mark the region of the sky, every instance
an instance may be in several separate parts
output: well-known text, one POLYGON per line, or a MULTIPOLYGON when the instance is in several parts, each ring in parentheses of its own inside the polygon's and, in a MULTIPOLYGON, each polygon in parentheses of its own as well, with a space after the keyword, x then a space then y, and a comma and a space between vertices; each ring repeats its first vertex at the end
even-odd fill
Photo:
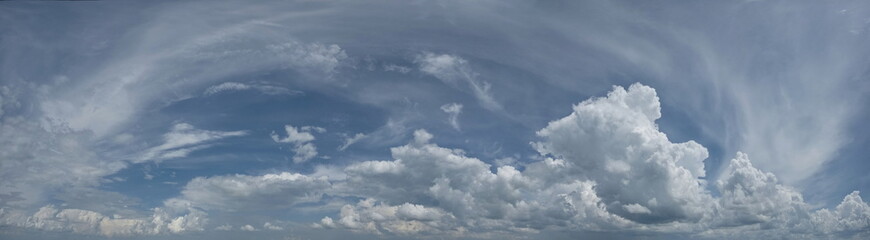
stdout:
POLYGON ((106 1, 0 2, 0 239, 758 239, 869 239, 870 229, 870 127, 870 2, 862 1, 443 1, 106 1))

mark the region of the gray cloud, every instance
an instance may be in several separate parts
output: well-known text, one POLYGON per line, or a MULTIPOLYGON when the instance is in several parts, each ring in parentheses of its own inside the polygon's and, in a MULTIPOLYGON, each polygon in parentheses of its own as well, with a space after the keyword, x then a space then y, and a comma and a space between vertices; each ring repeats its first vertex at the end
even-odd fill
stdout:
POLYGON ((484 108, 494 111, 501 110, 502 106, 494 99, 490 90, 491 86, 489 82, 483 81, 478 79, 478 73, 473 71, 467 60, 458 56, 447 54, 437 54, 429 52, 424 52, 416 57, 415 61, 419 66, 419 70, 423 72, 431 75, 449 85, 457 88, 462 87, 460 84, 466 84, 473 94, 484 108))
POLYGON ((260 92, 264 94, 273 95, 296 95, 301 94, 301 92, 292 90, 282 87, 266 85, 267 84, 250 84, 235 82, 225 82, 220 84, 208 87, 204 92, 204 95, 208 96, 213 95, 224 92, 232 91, 255 90, 260 92))
POLYGON ((462 111, 463 105, 458 103, 451 103, 440 106, 441 110, 449 115, 448 119, 451 126, 458 131, 460 130, 460 126, 458 121, 458 117, 459 115, 462 111))
POLYGON ((283 172, 276 174, 269 174, 258 176, 236 175, 208 177, 199 177, 192 180, 184 186, 180 197, 167 200, 168 202, 193 206, 199 208, 218 211, 232 211, 266 209, 280 209, 307 202, 317 202, 330 185, 325 177, 314 177, 293 173, 283 172))
POLYGON ((360 133, 358 133, 352 136, 344 136, 344 142, 338 149, 339 151, 343 151, 349 147, 349 146, 354 144, 366 137, 366 134, 360 133))
POLYGON ((68 231, 81 234, 96 234, 109 237, 143 235, 152 235, 170 233, 180 233, 194 231, 203 231, 204 224, 208 221, 207 216, 204 212, 193 209, 188 209, 186 214, 175 216, 171 215, 166 209, 156 208, 152 210, 152 215, 148 217, 131 217, 127 218, 118 216, 110 217, 93 211, 78 209, 59 209, 52 205, 46 205, 31 215, 18 210, 12 210, 0 209, 0 222, 6 225, 53 231, 68 231))

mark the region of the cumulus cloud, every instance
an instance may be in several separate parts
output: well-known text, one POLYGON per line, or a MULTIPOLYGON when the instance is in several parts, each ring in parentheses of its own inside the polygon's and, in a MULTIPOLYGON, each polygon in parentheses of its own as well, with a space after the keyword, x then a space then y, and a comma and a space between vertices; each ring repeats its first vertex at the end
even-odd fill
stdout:
POLYGON ((438 202, 438 207, 459 217, 466 216, 499 218, 512 214, 521 199, 518 187, 530 184, 529 180, 525 178, 513 167, 505 166, 498 168, 496 173, 490 172, 490 166, 478 159, 465 156, 462 150, 443 148, 429 142, 433 136, 424 130, 419 130, 414 133, 414 139, 410 144, 391 149, 394 161, 368 161, 352 164, 346 168, 347 179, 338 191, 345 191, 349 194, 374 198, 392 204, 438 202))
POLYGON ((419 205, 406 203, 398 206, 392 206, 377 202, 373 199, 365 199, 354 205, 344 205, 341 209, 339 217, 336 221, 329 217, 324 217, 320 222, 314 225, 319 227, 334 228, 338 227, 377 234, 390 233, 402 235, 429 233, 434 233, 443 234, 451 231, 460 233, 464 231, 462 227, 455 225, 453 216, 437 208, 429 208, 419 205))
MULTIPOLYGON (((648 86, 633 84, 628 88, 616 87, 604 97, 590 99, 573 106, 571 113, 550 123, 536 134, 541 138, 531 144, 540 154, 540 160, 527 164, 521 169, 505 164, 495 167, 458 149, 445 148, 434 143, 435 136, 423 129, 415 131, 410 143, 390 149, 392 160, 354 162, 344 167, 340 175, 334 167, 326 174, 323 166, 310 175, 286 172, 261 175, 232 175, 195 178, 185 185, 180 196, 164 201, 165 209, 188 214, 167 215, 156 209, 152 219, 106 217, 98 213, 81 210, 60 211, 50 206, 33 214, 24 214, 16 210, 0 212, 7 225, 88 233, 100 232, 105 235, 138 233, 179 232, 203 228, 200 209, 208 211, 249 211, 289 209, 307 204, 321 204, 325 196, 364 199, 357 203, 343 205, 336 215, 326 216, 312 226, 329 229, 336 228, 383 235, 418 236, 432 234, 456 237, 488 232, 531 233, 550 230, 569 231, 628 231, 644 233, 679 233, 701 238, 739 237, 744 238, 816 238, 834 235, 844 237, 867 235, 870 230, 870 208, 857 191, 848 195, 833 209, 815 209, 805 202, 800 192, 779 182, 777 177, 754 167, 746 154, 738 153, 715 184, 721 196, 713 196, 707 189, 703 161, 709 155, 704 147, 692 141, 674 143, 659 129, 655 121, 661 117, 661 108, 656 91, 648 86)), ((315 140, 313 133, 323 133, 325 129, 314 127, 294 127, 287 124, 284 138, 272 133, 274 142, 294 144, 297 148, 315 140)), ((276 230, 283 228, 266 221, 261 229, 248 224, 238 228, 245 231, 276 230)))
POLYGON ((221 225, 215 228, 215 230, 225 231, 229 231, 233 229, 232 225, 226 224, 222 225, 221 225))
POLYGON ((445 83, 453 87, 459 88, 461 84, 466 84, 473 94, 484 108, 494 111, 502 109, 502 106, 495 100, 490 91, 491 86, 489 82, 483 81, 478 79, 478 73, 474 72, 467 60, 458 56, 447 54, 438 54, 426 52, 417 56, 415 61, 419 66, 419 70, 435 77, 445 83))
POLYGON ((263 229, 267 230, 271 230, 276 231, 284 230, 284 228, 280 226, 274 224, 270 222, 265 222, 263 228, 263 229))
POLYGON ((245 231, 257 231, 259 230, 254 227, 250 225, 245 225, 241 227, 240 226, 240 230, 245 231))
POLYGON ((52 205, 46 205, 31 215, 19 210, 12 210, 0 209, 0 222, 5 225, 55 231, 70 231, 75 233, 101 235, 109 237, 139 235, 150 235, 168 233, 178 233, 194 231, 203 231, 204 227, 208 220, 206 213, 195 209, 185 209, 186 214, 174 215, 169 212, 174 212, 163 208, 154 208, 150 217, 134 217, 106 216, 97 212, 79 209, 59 209, 52 205))
POLYGON ((334 183, 332 193, 367 198, 358 204, 344 206, 338 216, 323 218, 316 227, 343 228, 380 234, 436 233, 440 234, 495 231, 532 232, 548 229, 583 231, 615 231, 619 230, 688 233, 700 237, 742 236, 751 238, 761 236, 786 236, 802 238, 832 234, 868 234, 868 206, 856 192, 849 195, 834 209, 813 210, 796 190, 779 183, 775 176, 754 168, 745 154, 739 153, 716 185, 722 196, 714 197, 708 192, 703 170, 703 161, 707 156, 707 149, 694 142, 672 143, 657 127, 654 121, 661 117, 658 97, 654 89, 636 83, 628 88, 616 87, 605 97, 591 99, 575 105, 570 115, 552 122, 538 133, 542 140, 531 144, 542 154, 543 160, 529 164, 522 172, 508 165, 491 170, 491 166, 475 158, 465 156, 463 150, 443 148, 431 143, 434 135, 419 129, 409 144, 391 149, 394 161, 367 161, 352 164, 345 168, 347 180, 334 183), (419 216, 434 222, 409 223, 410 216, 419 216), (403 206, 408 210, 416 209, 429 214, 401 214, 403 206))
POLYGON ((352 164, 345 168, 347 181, 335 182, 332 193, 369 198, 356 205, 346 205, 337 218, 325 217, 317 226, 346 228, 357 231, 405 234, 422 232, 444 234, 462 234, 466 232, 493 231, 534 231, 554 226, 563 226, 576 222, 588 229, 599 229, 609 226, 628 226, 632 222, 607 211, 606 205, 594 190, 596 183, 592 181, 582 181, 575 178, 563 183, 551 183, 532 178, 511 166, 501 166, 491 172, 491 166, 478 159, 466 156, 462 150, 444 148, 430 142, 435 137, 424 130, 417 130, 409 144, 391 149, 394 161, 366 161, 352 164), (430 219, 435 222, 409 222, 408 218, 419 220, 430 219), (407 228, 395 228, 402 225, 407 228))
POLYGON ((440 109, 449 115, 449 116, 448 120, 451 126, 458 131, 460 130, 460 126, 458 121, 458 117, 459 115, 462 111, 463 105, 458 103, 450 103, 441 106, 440 109))
POLYGON ((168 159, 184 157, 195 151, 210 147, 212 142, 222 139, 230 137, 242 136, 247 135, 247 131, 228 131, 230 132, 204 130, 198 129, 191 125, 186 123, 179 123, 174 125, 170 131, 163 135, 164 143, 146 150, 135 162, 156 161, 157 162, 168 159))
POLYGON ((314 177, 295 173, 284 172, 275 174, 267 174, 258 176, 240 175, 235 175, 194 178, 184 186, 179 197, 168 200, 170 203, 174 202, 209 210, 226 211, 235 211, 265 209, 283 209, 301 203, 306 203, 319 201, 322 195, 331 185, 325 177, 314 177))
POLYGON ((844 236, 856 234, 867 234, 870 229, 870 207, 861 198, 857 190, 845 197, 841 203, 833 209, 822 209, 814 210, 805 202, 801 193, 790 187, 782 185, 772 173, 762 171, 754 167, 745 153, 738 153, 736 158, 731 160, 725 175, 716 183, 722 195, 718 200, 717 215, 708 222, 714 227, 705 233, 720 237, 725 235, 772 236, 790 236, 794 238, 816 238, 833 234, 844 236))
POLYGON ((866 234, 868 228, 870 228, 870 205, 861 198, 858 191, 854 191, 846 196, 841 203, 836 206, 833 210, 823 209, 814 212, 811 217, 813 225, 819 232, 827 234, 828 233, 847 232, 862 231, 866 234))
POLYGON ((288 42, 281 44, 275 44, 266 46, 266 48, 286 61, 289 67, 314 69, 326 73, 335 73, 342 61, 348 58, 347 54, 339 46, 334 44, 328 45, 317 43, 310 43, 306 44, 297 42, 288 42))
POLYGON ((809 211, 809 207, 804 202, 800 193, 795 189, 779 184, 777 177, 770 173, 763 172, 752 165, 747 155, 743 153, 738 153, 736 158, 730 161, 729 170, 722 180, 717 181, 717 185, 722 195, 719 199, 720 206, 723 210, 718 218, 724 225, 777 224, 784 224, 800 218, 809 211))
POLYGON ((305 162, 315 157, 318 153, 315 145, 310 141, 316 140, 312 133, 313 132, 323 133, 327 130, 321 127, 305 126, 297 129, 297 128, 290 125, 285 125, 285 131, 288 136, 281 138, 277 133, 273 132, 270 135, 274 142, 283 143, 288 143, 293 144, 295 154, 292 159, 296 163, 300 163, 305 162))
POLYGON ((574 111, 568 116, 552 122, 537 134, 545 139, 532 144, 542 155, 554 157, 551 161, 559 164, 536 163, 530 166, 527 171, 549 182, 557 183, 579 179, 596 181, 600 197, 608 205, 608 211, 638 222, 667 222, 700 219, 710 207, 711 198, 706 192, 704 182, 697 178, 704 176, 703 161, 709 155, 704 147, 692 141, 681 143, 671 143, 665 134, 659 131, 654 121, 661 117, 658 97, 654 89, 636 83, 627 90, 618 86, 604 98, 591 99, 574 106, 574 111))

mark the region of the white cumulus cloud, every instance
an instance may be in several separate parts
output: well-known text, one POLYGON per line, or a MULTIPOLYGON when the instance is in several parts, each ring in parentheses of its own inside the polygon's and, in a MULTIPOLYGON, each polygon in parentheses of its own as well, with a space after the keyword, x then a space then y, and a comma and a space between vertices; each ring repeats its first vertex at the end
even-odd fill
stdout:
POLYGON ((277 133, 273 132, 270 135, 273 141, 280 143, 289 143, 293 145, 295 154, 292 159, 296 163, 300 163, 305 162, 315 157, 318 153, 315 145, 310 141, 316 140, 312 132, 322 133, 327 130, 321 127, 305 126, 298 128, 291 125, 285 125, 286 137, 280 137, 277 133))

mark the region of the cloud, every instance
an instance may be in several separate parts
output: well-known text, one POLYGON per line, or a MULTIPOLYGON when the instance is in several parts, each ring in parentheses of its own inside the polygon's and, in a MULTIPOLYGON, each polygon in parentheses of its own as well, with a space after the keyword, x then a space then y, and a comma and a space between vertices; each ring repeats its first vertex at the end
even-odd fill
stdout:
POLYGON ((404 66, 397 65, 393 64, 386 64, 384 65, 383 66, 383 70, 389 72, 396 72, 400 73, 405 74, 411 71, 412 69, 408 67, 404 66))
POLYGON ((17 99, 20 98, 16 95, 20 94, 19 91, 13 91, 17 90, 8 86, 0 85, 0 119, 4 116, 5 112, 8 111, 17 109, 21 107, 21 102, 17 99))
POLYGON ((574 106, 574 111, 568 116, 550 123, 537 133, 544 141, 532 143, 542 155, 552 156, 557 165, 540 162, 529 166, 527 172, 543 179, 548 182, 556 183, 579 179, 596 181, 599 195, 607 206, 609 211, 631 220, 646 223, 697 220, 703 217, 710 207, 711 200, 705 189, 704 182, 697 178, 704 176, 703 161, 708 155, 706 148, 692 141, 681 143, 671 143, 665 134, 659 131, 654 121, 661 117, 659 101, 654 89, 636 83, 627 90, 617 86, 604 98, 591 99, 574 106))
POLYGON ((288 66, 296 68, 306 68, 315 69, 330 74, 335 73, 342 61, 348 58, 347 54, 339 46, 334 44, 328 45, 317 43, 312 43, 306 44, 295 42, 288 42, 281 44, 275 44, 266 46, 266 48, 285 60, 288 66))
POLYGON ((117 216, 111 217, 93 211, 78 209, 59 209, 52 205, 46 205, 31 215, 18 210, 7 211, 6 209, 0 209, 0 221, 4 225, 30 228, 53 231, 71 231, 75 233, 84 234, 100 235, 108 237, 121 236, 152 235, 170 233, 179 233, 195 231, 203 231, 204 227, 208 220, 204 212, 193 209, 187 209, 186 214, 173 216, 165 208, 152 208, 152 215, 148 217, 121 217, 117 216))
POLYGON ((268 95, 296 95, 301 94, 301 92, 288 89, 283 87, 273 86, 262 84, 249 84, 234 82, 225 82, 220 84, 208 87, 203 93, 205 96, 209 96, 225 92, 234 91, 255 90, 268 95))
MULTIPOLYGON (((575 105, 567 116, 553 121, 536 133, 540 139, 530 144, 540 153, 539 160, 525 164, 522 169, 503 164, 495 167, 458 149, 445 148, 433 143, 434 135, 422 129, 414 131, 412 141, 390 149, 392 160, 354 162, 344 167, 341 174, 333 167, 320 167, 310 175, 286 172, 261 175, 231 175, 195 178, 186 184, 178 197, 169 199, 148 218, 107 217, 100 213, 84 210, 58 210, 51 205, 33 214, 3 209, 0 214, 7 225, 61 231, 115 235, 170 233, 204 229, 205 211, 226 212, 276 210, 291 210, 321 203, 325 196, 362 199, 357 204, 344 204, 336 215, 324 216, 315 227, 388 235, 413 236, 434 235, 459 237, 490 233, 528 234, 544 231, 628 231, 646 234, 674 233, 706 238, 777 236, 791 238, 812 238, 830 235, 845 236, 866 235, 870 225, 870 207, 855 191, 833 209, 813 210, 798 191, 781 184, 773 174, 755 168, 746 154, 738 153, 715 184, 721 196, 714 196, 707 190, 703 161, 707 156, 706 148, 692 141, 673 143, 658 128, 656 121, 663 115, 656 90, 644 85, 634 84, 627 89, 615 86, 605 97, 592 98, 575 105)), ((272 133, 273 141, 303 147, 315 140, 313 133, 324 133, 326 129, 315 127, 295 127, 286 125, 284 138, 272 133)), ((170 146, 187 146, 208 138, 209 134, 181 134, 170 146)), ((262 229, 245 224, 240 230, 264 230, 281 228, 265 222, 262 229)), ((193 127, 182 125, 173 129, 179 132, 194 131, 193 127)))
MULTIPOLYGON (((860 116, 866 115, 868 55, 866 5, 853 2, 783 6, 775 1, 754 1, 750 3, 678 4, 660 8, 617 2, 546 4, 464 2, 454 8, 425 3, 374 8, 355 4, 293 4, 279 1, 269 6, 221 3, 194 12, 189 4, 97 9, 98 15, 67 8, 60 14, 34 6, 4 8, 2 59, 0 89, 0 203, 8 213, 19 206, 43 206, 47 201, 69 209, 85 209, 109 216, 115 214, 87 207, 61 205, 57 189, 112 188, 126 193, 140 188, 124 169, 140 155, 110 148, 140 144, 151 123, 186 109, 160 109, 162 105, 214 90, 213 101, 235 89, 255 90, 255 82, 220 83, 253 75, 274 80, 318 92, 311 96, 360 100, 342 94, 393 95, 377 99, 379 111, 396 113, 382 103, 406 96, 422 106, 440 106, 447 95, 407 81, 390 82, 404 72, 419 71, 437 84, 443 84, 475 97, 483 107, 491 100, 523 121, 513 130, 524 137, 546 123, 552 115, 574 109, 560 108, 567 95, 597 95, 604 85, 640 79, 658 87, 666 117, 660 121, 641 112, 648 108, 610 97, 589 101, 575 117, 550 125, 538 139, 515 138, 510 134, 472 136, 466 154, 456 139, 444 140, 425 133, 406 145, 368 132, 371 145, 398 146, 404 150, 384 159, 385 149, 370 149, 347 159, 337 157, 313 173, 329 175, 333 193, 351 199, 372 199, 382 209, 411 205, 454 215, 450 223, 472 232, 578 231, 638 233, 642 237, 671 233, 729 238, 867 238, 866 204, 857 192, 847 195, 837 207, 814 210, 832 201, 818 199, 866 187, 866 179, 852 177, 840 168, 863 169, 866 164, 843 146, 862 146, 860 116), (455 210, 489 203, 483 188, 501 186, 485 179, 514 172, 499 166, 512 166, 524 184, 504 188, 520 193, 505 215, 455 210), (421 52, 412 66, 382 65, 384 72, 341 73, 354 51, 389 60, 422 48, 440 51, 431 56, 421 52), (522 153, 496 162, 477 155, 480 149, 472 142, 481 138, 534 143, 541 155, 505 142, 505 149, 522 153), (368 179, 378 184, 388 178, 409 179, 414 199, 402 199, 401 186, 391 189, 355 189, 348 187, 368 179), (489 172, 475 165, 465 173, 431 177, 418 172, 452 170, 443 163, 460 158, 474 164, 476 157, 489 172), (348 86, 304 86, 337 77, 350 80, 348 86), (685 141, 692 137, 711 148, 704 167, 700 148, 685 141), (738 150, 749 153, 728 160, 738 150), (369 156, 378 161, 352 162, 369 156), (415 156, 434 161, 423 165, 415 156), (135 139, 119 133, 137 132, 135 139), (365 86, 386 85, 373 91, 365 86), (732 9, 723 15, 715 9, 732 9)), ((390 132, 404 140, 412 129, 431 126, 441 118, 404 121, 398 116, 364 116, 344 126, 368 128, 368 122, 389 118, 390 132)), ((156 154, 167 158, 185 156, 215 144, 217 140, 166 150, 156 154)), ((302 161, 319 155, 313 141, 289 145, 302 161)), ((218 124, 255 124, 230 114, 218 124)), ((652 103, 658 101, 630 88, 627 95, 652 103)), ((342 141, 298 128, 331 145, 342 141)), ((373 216, 369 221, 383 234, 393 233, 373 216)), ((256 155, 261 164, 270 164, 269 155, 256 155)), ((469 128, 472 120, 466 112, 461 127, 469 128)), ((396 215, 393 222, 421 221, 396 215)), ((342 149, 354 143, 355 135, 344 140, 342 149)), ((358 214, 368 207, 349 204, 358 214)), ((194 170, 179 175, 204 174, 194 170)), ((143 199, 152 203, 159 194, 143 199)))
POLYGON ((343 151, 349 147, 349 146, 354 144, 366 137, 366 135, 362 133, 358 133, 352 136, 344 136, 344 142, 338 149, 339 151, 343 151))
POLYGON ((458 131, 460 130, 460 126, 458 121, 458 117, 459 115, 462 111, 463 105, 458 103, 451 103, 440 106, 441 110, 449 115, 449 119, 448 119, 451 126, 458 131))
MULTIPOLYGON (((349 57, 341 47, 335 44, 296 41, 289 33, 263 25, 263 19, 235 19, 231 17, 214 15, 193 17, 191 12, 164 9, 156 11, 145 11, 136 34, 148 35, 133 42, 107 36, 100 41, 109 42, 118 49, 108 56, 99 59, 74 63, 71 68, 90 69, 67 76, 61 76, 57 83, 44 86, 33 104, 48 117, 65 120, 74 130, 92 130, 97 137, 106 137, 125 130, 126 124, 134 124, 149 106, 159 105, 195 96, 204 86, 213 86, 221 80, 258 70, 285 69, 301 73, 300 82, 318 79, 313 83, 320 83, 338 73, 349 57), (167 18, 186 19, 187 23, 200 26, 196 29, 183 30, 184 34, 179 34, 184 27, 165 20, 167 18), (203 21, 228 21, 233 24, 199 25, 203 21)), ((82 42, 58 43, 49 39, 40 39, 31 43, 14 43, 29 52, 38 45, 55 44, 73 48, 82 42)), ((287 90, 270 85, 247 84, 250 88, 267 93, 283 93, 287 90)), ((290 14, 270 14, 269 18, 285 18, 290 14)), ((239 11, 250 13, 252 9, 237 6, 239 11)), ((225 85, 225 90, 241 87, 225 85)))
POLYGON ((169 132, 163 135, 164 144, 158 145, 147 150, 137 159, 133 162, 139 163, 147 161, 154 161, 158 162, 169 159, 185 157, 195 151, 210 147, 210 143, 222 139, 230 137, 243 136, 249 134, 245 131, 231 131, 227 132, 219 131, 200 130, 189 124, 185 123, 176 123, 169 132))
POLYGON ((269 222, 265 222, 267 223, 264 223, 263 229, 267 230, 271 230, 276 231, 284 230, 284 228, 280 226, 275 225, 269 222))
POLYGON ((465 156, 463 150, 443 148, 431 143, 433 135, 423 130, 417 130, 409 144, 391 149, 394 161, 366 161, 352 164, 345 168, 348 180, 336 182, 331 193, 368 198, 355 205, 345 205, 337 218, 327 217, 321 220, 318 226, 376 233, 408 234, 413 233, 456 234, 485 231, 533 231, 555 225, 566 225, 573 220, 593 230, 606 226, 629 226, 631 222, 608 211, 605 204, 594 189, 597 183, 568 178, 565 183, 551 183, 532 178, 511 166, 501 166, 491 172, 491 166, 478 159, 465 156))
POLYGON ((461 150, 442 148, 429 142, 433 136, 424 130, 417 130, 414 134, 414 139, 410 144, 390 149, 395 161, 368 161, 352 164, 346 168, 347 180, 337 191, 343 191, 347 194, 378 199, 393 204, 410 203, 441 202, 437 207, 452 213, 458 217, 468 216, 500 218, 510 214, 514 211, 520 199, 518 187, 530 184, 517 170, 509 166, 498 167, 496 174, 490 171, 489 165, 477 159, 464 156, 461 150))
POLYGON ((870 205, 861 198, 858 191, 854 191, 843 198, 845 199, 832 210, 822 209, 816 212, 811 216, 813 225, 822 233, 853 232, 862 232, 866 233, 868 227, 870 229, 870 205))
POLYGON ((462 150, 443 148, 431 143, 434 135, 419 129, 409 144, 391 149, 393 161, 366 161, 352 164, 345 168, 347 180, 334 182, 331 193, 367 198, 356 205, 345 205, 337 217, 325 217, 315 226, 385 234, 429 233, 437 235, 496 231, 533 232, 551 229, 574 231, 628 231, 670 233, 688 233, 701 238, 780 236, 803 238, 831 234, 866 234, 870 207, 855 192, 849 195, 833 210, 823 209, 813 211, 796 190, 778 183, 777 177, 754 168, 745 154, 741 153, 731 163, 729 169, 716 184, 721 196, 715 197, 708 192, 703 170, 703 161, 707 156, 706 148, 692 141, 673 144, 654 122, 662 116, 655 89, 635 83, 628 88, 616 87, 605 97, 590 99, 575 105, 570 115, 552 122, 537 133, 543 140, 532 143, 544 158, 540 161, 527 164, 523 172, 506 165, 491 171, 491 166, 475 158, 467 157, 462 150), (399 214, 401 206, 407 206, 407 210, 426 209, 427 214, 399 214), (437 222, 408 222, 411 215, 437 222))
POLYGON ((336 221, 329 217, 325 217, 315 226, 330 228, 343 228, 370 233, 381 234, 385 232, 402 235, 430 233, 443 234, 448 233, 452 231, 461 233, 463 231, 461 227, 455 225, 453 216, 437 208, 429 208, 419 205, 406 203, 398 206, 392 206, 379 203, 372 199, 365 199, 354 205, 344 205, 341 209, 340 216, 336 221))
POLYGON ((250 225, 245 225, 241 227, 240 226, 240 230, 245 231, 257 231, 259 230, 254 227, 250 225))
POLYGON ((491 83, 477 79, 478 73, 474 72, 468 62, 468 61, 458 56, 446 54, 436 54, 428 52, 424 52, 416 57, 415 61, 419 66, 420 71, 431 75, 445 83, 455 88, 459 88, 461 84, 466 84, 483 107, 492 111, 502 110, 502 106, 495 100, 490 91, 491 83))
POLYGON ((769 238, 775 236, 786 236, 790 238, 823 238, 828 236, 857 237, 868 234, 870 227, 870 206, 862 200, 857 190, 846 196, 840 204, 833 209, 823 209, 813 210, 804 200, 802 195, 793 188, 782 185, 772 173, 762 171, 754 167, 745 153, 738 153, 736 158, 731 160, 725 175, 716 184, 722 194, 717 203, 716 215, 702 223, 711 227, 698 235, 716 238, 722 238, 728 236, 741 236, 751 238, 769 238))
POLYGON ((233 82, 226 82, 218 85, 212 86, 206 89, 204 93, 206 95, 211 95, 226 91, 230 91, 247 90, 251 88, 250 86, 245 84, 233 82))
POLYGON ((297 128, 290 125, 285 125, 285 131, 287 134, 287 136, 283 138, 279 138, 279 136, 274 132, 270 135, 275 142, 300 144, 315 140, 315 138, 312 134, 304 129, 301 133, 297 128))
POLYGON ((331 186, 326 177, 313 177, 295 173, 284 172, 275 174, 267 174, 258 176, 240 175, 217 176, 211 177, 196 177, 184 186, 179 197, 168 200, 166 202, 177 202, 204 209, 218 211, 239 211, 265 209, 284 209, 300 203, 318 202, 322 195, 331 186))
POLYGON ((73 130, 61 123, 53 123, 49 121, 40 122, 17 115, 7 114, 0 121, 0 178, 4 180, 0 187, 0 196, 7 195, 16 197, 0 201, 4 205, 12 205, 20 207, 36 207, 44 205, 56 192, 66 189, 74 189, 97 186, 103 177, 116 173, 127 166, 127 162, 105 157, 93 149, 93 134, 87 131, 81 131, 73 130))
POLYGON ((322 133, 326 131, 326 129, 320 127, 304 126, 298 129, 290 125, 285 125, 285 131, 287 136, 283 138, 279 137, 277 133, 273 132, 270 135, 273 141, 281 143, 290 143, 294 145, 294 150, 295 154, 293 158, 294 163, 300 163, 305 162, 315 157, 318 153, 315 145, 310 142, 316 139, 311 132, 315 132, 322 133))
POLYGON ((717 185, 722 195, 718 201, 723 210, 718 218, 725 225, 774 224, 782 224, 803 217, 798 215, 809 213, 809 207, 804 202, 800 193, 794 189, 786 186, 780 185, 777 178, 771 173, 763 172, 752 165, 747 155, 743 153, 738 153, 736 158, 731 161, 728 167, 730 170, 724 175, 722 180, 717 181, 717 185))

